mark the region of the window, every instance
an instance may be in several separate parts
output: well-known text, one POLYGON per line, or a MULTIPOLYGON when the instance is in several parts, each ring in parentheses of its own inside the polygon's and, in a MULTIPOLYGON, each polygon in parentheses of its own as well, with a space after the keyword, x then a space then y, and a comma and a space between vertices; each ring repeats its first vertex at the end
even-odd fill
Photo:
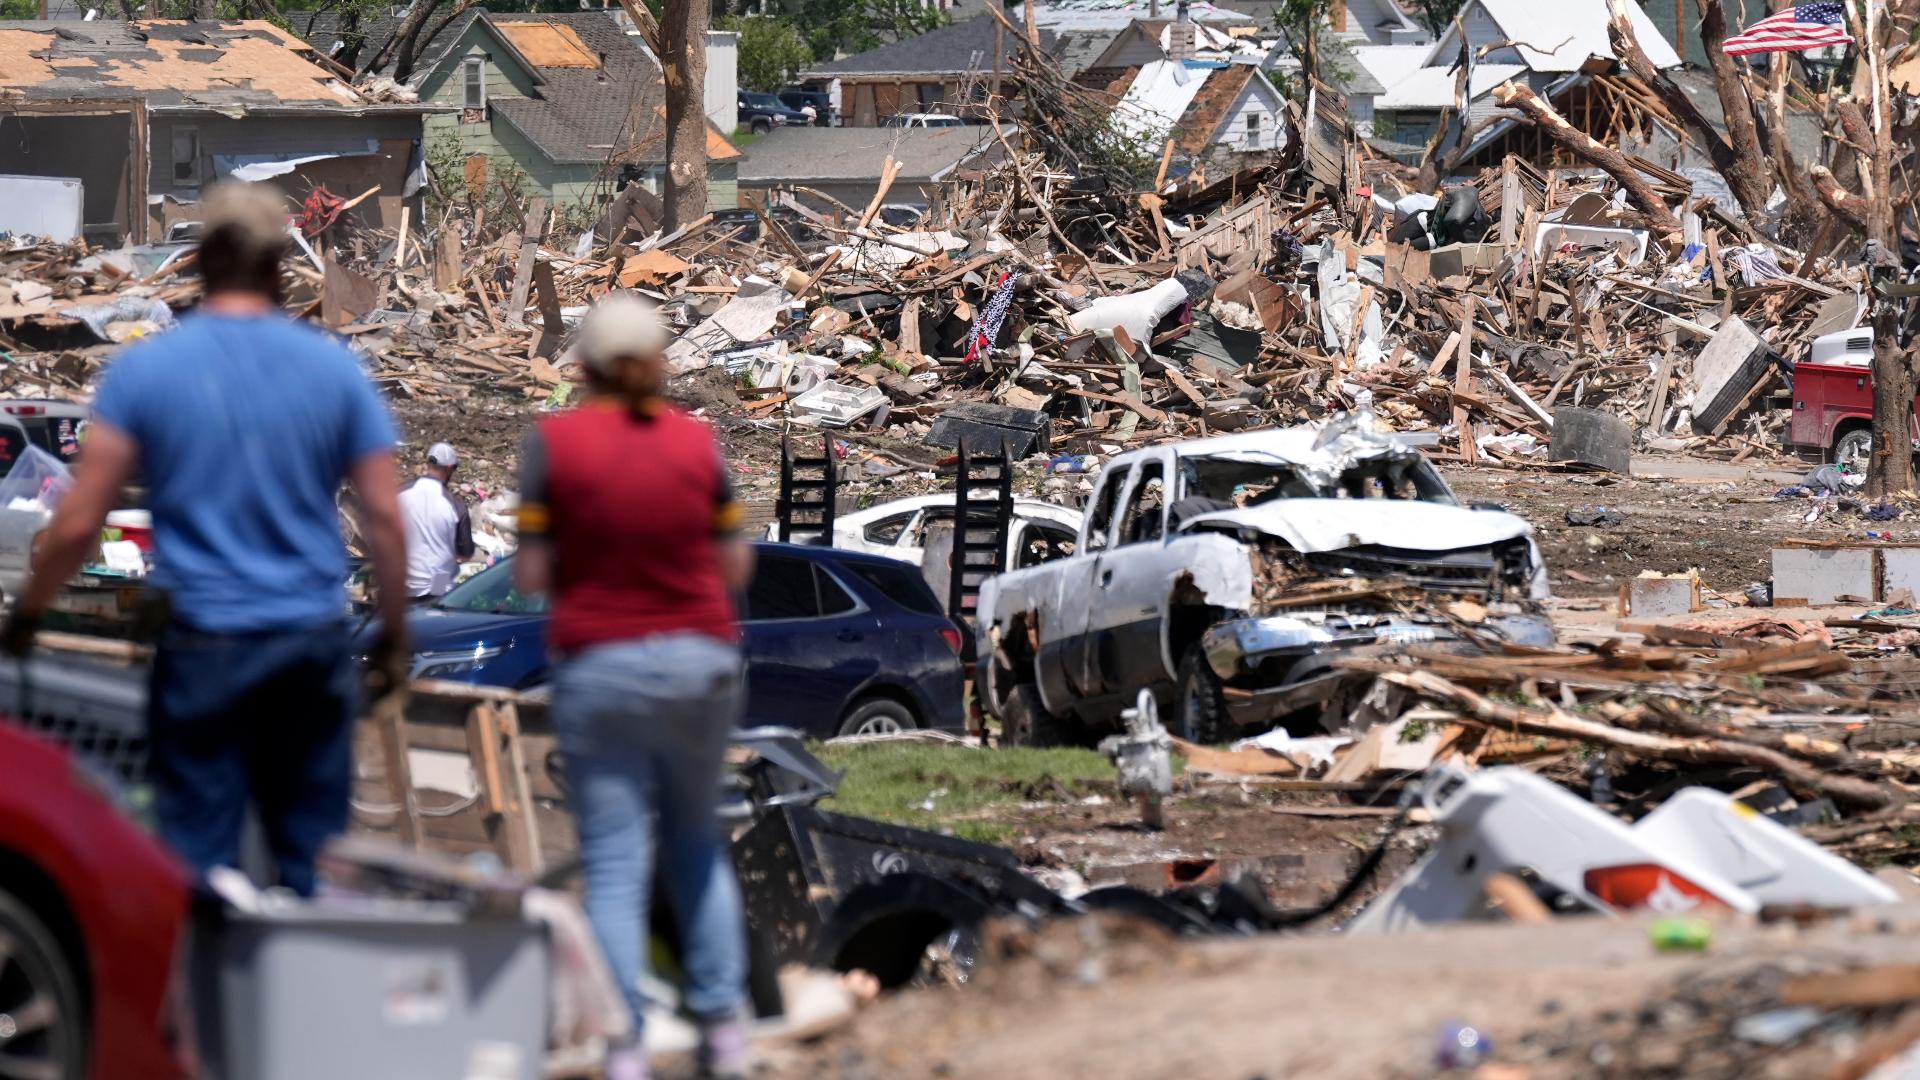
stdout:
POLYGON ((1127 473, 1121 470, 1109 470, 1102 476, 1102 485, 1096 494, 1094 509, 1088 521, 1088 545, 1091 550, 1098 550, 1108 546, 1108 532, 1115 514, 1120 495, 1125 485, 1127 473))
POLYGON ((747 597, 747 618, 752 621, 816 617, 819 613, 819 599, 811 564, 804 559, 788 556, 762 554, 758 559, 747 597))
POLYGON ((748 590, 746 618, 750 621, 815 618, 841 614, 855 610, 860 604, 833 575, 820 569, 806 559, 781 555, 762 555, 757 559, 753 580, 748 590))
POLYGON ((1249 148, 1257 148, 1261 146, 1262 127, 1264 118, 1260 112, 1249 112, 1246 117, 1246 142, 1249 148))
POLYGON ((896 543, 912 521, 913 513, 907 512, 883 518, 868 525, 863 531, 863 538, 870 543, 892 545, 896 543))
POLYGON ((548 612, 548 600, 546 596, 526 597, 518 593, 514 586, 511 560, 503 560, 457 585, 433 605, 451 611, 494 614, 542 614, 548 612))
POLYGON ((1069 556, 1074 552, 1077 539, 1076 534, 1062 526, 1030 521, 1026 526, 1016 557, 1016 569, 1022 569, 1069 556))
POLYGON ((197 128, 175 128, 172 132, 172 154, 174 182, 179 185, 198 186, 202 180, 197 128))
POLYGON ((824 616, 830 616, 842 614, 852 611, 858 606, 857 602, 835 578, 832 574, 816 565, 814 569, 817 583, 819 599, 819 613, 824 616))
POLYGON ((1151 462, 1141 469, 1141 479, 1135 487, 1122 524, 1120 542, 1126 544, 1158 540, 1162 536, 1165 502, 1165 486, 1160 462, 1151 462))
POLYGON ((907 564, 891 565, 878 565, 863 563, 848 563, 842 567, 868 584, 893 603, 909 611, 926 615, 945 615, 944 609, 929 587, 919 571, 907 564))
POLYGON ((470 109, 484 108, 486 104, 484 61, 481 57, 469 57, 463 62, 464 107, 470 109))

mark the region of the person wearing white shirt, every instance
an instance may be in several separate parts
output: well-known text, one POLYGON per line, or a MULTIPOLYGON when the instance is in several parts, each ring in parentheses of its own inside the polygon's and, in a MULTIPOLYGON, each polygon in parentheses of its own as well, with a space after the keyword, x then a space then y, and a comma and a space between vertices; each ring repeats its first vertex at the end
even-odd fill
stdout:
POLYGON ((410 599, 417 603, 438 598, 449 591, 458 572, 459 561, 471 557, 475 553, 467 504, 448 489, 458 464, 458 455, 448 443, 435 443, 427 452, 427 468, 424 474, 398 496, 406 533, 407 586, 410 599))

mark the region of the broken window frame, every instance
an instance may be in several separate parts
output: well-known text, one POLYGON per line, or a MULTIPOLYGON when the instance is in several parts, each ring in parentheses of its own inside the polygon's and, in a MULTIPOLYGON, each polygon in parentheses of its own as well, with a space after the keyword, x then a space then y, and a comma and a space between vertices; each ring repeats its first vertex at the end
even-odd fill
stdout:
POLYGON ((487 97, 485 79, 485 62, 483 57, 469 56, 462 61, 462 83, 463 109, 485 109, 487 105, 487 97))
POLYGON ((918 535, 918 510, 908 510, 870 522, 862 529, 862 538, 869 543, 891 547, 900 546, 909 535, 918 535))
POLYGON ((1171 502, 1166 461, 1156 457, 1137 464, 1130 479, 1115 537, 1115 547, 1160 542, 1166 535, 1167 508, 1171 502), (1156 481, 1159 485, 1158 504, 1147 511, 1152 516, 1151 527, 1139 535, 1134 535, 1142 521, 1142 498, 1156 481))
MULTIPOLYGON (((1292 463, 1274 456, 1271 465, 1248 453, 1181 457, 1181 497, 1200 496, 1231 503, 1234 489, 1253 482, 1252 472, 1265 469, 1275 475, 1274 483, 1248 499, 1244 505, 1251 506, 1278 499, 1322 498, 1343 499, 1352 497, 1350 492, 1339 489, 1324 491, 1311 488, 1292 463), (1292 484, 1304 489, 1282 494, 1267 494, 1292 484), (1236 479, 1231 473, 1248 470, 1249 476, 1236 479), (1234 480, 1233 486, 1221 488, 1221 480, 1234 480), (1224 478, 1214 469, 1229 473, 1224 478)), ((1428 460, 1418 457, 1401 462, 1366 460, 1355 462, 1341 474, 1343 482, 1349 478, 1378 479, 1377 473, 1399 469, 1402 480, 1414 486, 1411 500, 1442 505, 1459 505, 1458 499, 1428 460)), ((1388 497, 1405 499, 1404 494, 1388 497)))
POLYGON ((1089 508, 1086 520, 1087 549, 1092 552, 1110 548, 1110 534, 1120 507, 1120 499, 1126 488, 1133 466, 1110 468, 1104 471, 1099 485, 1088 503, 1089 508))
POLYGON ((170 134, 174 187, 199 188, 204 181, 201 159, 200 129, 192 124, 172 127, 170 134), (187 141, 188 151, 183 160, 181 152, 183 139, 187 141), (185 176, 182 172, 184 166, 186 170, 185 176))

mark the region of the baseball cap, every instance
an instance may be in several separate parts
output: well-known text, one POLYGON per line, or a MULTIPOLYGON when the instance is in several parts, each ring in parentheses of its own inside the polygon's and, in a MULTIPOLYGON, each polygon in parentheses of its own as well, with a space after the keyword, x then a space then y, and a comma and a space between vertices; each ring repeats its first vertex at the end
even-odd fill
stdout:
POLYGON ((459 460, 457 454, 453 447, 445 442, 439 442, 431 446, 427 452, 427 461, 436 466, 449 468, 458 466, 459 460))
POLYGON ((223 229, 239 245, 254 253, 278 252, 287 245, 289 214, 284 194, 270 185, 229 180, 222 180, 210 186, 201 203, 204 233, 208 235, 223 229))
POLYGON ((618 358, 651 354, 665 349, 669 342, 669 335, 655 305, 632 294, 623 292, 611 294, 599 301, 584 319, 574 346, 582 361, 593 370, 606 374, 618 358))

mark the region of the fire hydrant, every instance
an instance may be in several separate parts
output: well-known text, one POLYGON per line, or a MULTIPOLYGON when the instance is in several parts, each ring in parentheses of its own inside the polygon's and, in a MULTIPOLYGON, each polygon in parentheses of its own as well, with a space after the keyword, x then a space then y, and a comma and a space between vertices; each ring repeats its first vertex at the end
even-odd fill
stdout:
POLYGON ((1171 738, 1157 718, 1157 704, 1151 692, 1143 689, 1139 695, 1136 706, 1121 713, 1127 729, 1125 734, 1111 736, 1101 741, 1099 748, 1115 765, 1118 772, 1118 786, 1123 797, 1139 800, 1144 825, 1156 831, 1164 828, 1163 802, 1171 792, 1171 738))

